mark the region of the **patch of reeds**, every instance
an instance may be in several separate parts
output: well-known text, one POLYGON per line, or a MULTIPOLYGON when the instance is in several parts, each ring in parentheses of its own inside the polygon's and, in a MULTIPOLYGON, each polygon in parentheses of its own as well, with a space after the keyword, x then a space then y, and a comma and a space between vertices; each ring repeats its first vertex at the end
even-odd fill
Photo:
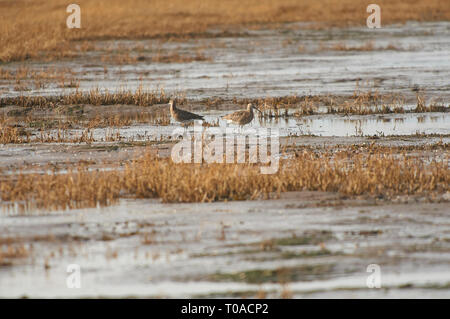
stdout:
POLYGON ((156 125, 163 125, 161 126, 169 125, 170 121, 170 114, 166 111, 158 111, 150 113, 136 113, 126 114, 121 113, 113 115, 97 115, 93 118, 88 121, 75 121, 71 123, 76 122, 79 126, 91 128, 114 127, 119 127, 130 126, 139 123, 151 124, 156 125))
POLYGON ((10 266, 13 264, 14 260, 24 258, 28 256, 30 252, 28 248, 23 244, 18 245, 10 244, 6 244, 4 245, 0 245, 0 267, 3 266, 10 266))
POLYGON ((373 41, 367 41, 360 45, 350 45, 344 42, 342 43, 338 43, 331 45, 326 45, 322 43, 319 46, 319 47, 315 50, 319 52, 324 51, 363 51, 361 52, 368 51, 387 51, 385 50, 395 51, 410 50, 414 47, 404 48, 399 47, 392 43, 390 43, 384 46, 376 46, 373 41))
MULTIPOLYGON (((8 124, 10 119, 6 119, 4 116, 0 116, 0 144, 13 144, 36 143, 91 143, 97 141, 94 139, 92 127, 98 123, 90 121, 87 125, 87 128, 78 132, 72 133, 69 128, 67 123, 63 123, 59 122, 57 128, 48 130, 43 123, 43 126, 34 131, 27 129, 22 126, 8 124)), ((118 130, 112 129, 105 130, 105 136, 99 141, 121 141, 122 139, 118 130)), ((113 124, 114 120, 108 123, 113 124)))
POLYGON ((195 54, 186 54, 175 52, 170 52, 164 53, 159 51, 152 55, 148 56, 125 51, 120 53, 110 54, 106 54, 101 57, 101 61, 103 62, 121 65, 126 64, 133 64, 141 62, 164 63, 188 63, 196 61, 198 62, 203 61, 211 61, 212 59, 199 52, 195 54))
MULTIPOLYGON (((191 103, 203 105, 207 108, 219 108, 224 105, 245 105, 251 102, 263 111, 263 117, 270 118, 309 115, 324 113, 318 109, 326 107, 325 113, 335 114, 353 114, 364 115, 371 114, 404 113, 447 112, 449 107, 432 99, 427 105, 423 93, 417 95, 417 107, 410 109, 405 109, 407 97, 397 93, 389 93, 381 94, 377 89, 371 88, 362 91, 357 84, 353 95, 348 96, 340 95, 294 95, 275 97, 234 99, 210 98, 200 101, 191 101, 191 103), (289 108, 294 112, 288 112, 289 108)), ((114 93, 104 89, 95 88, 89 91, 75 91, 65 95, 53 96, 29 96, 23 95, 15 97, 0 97, 0 107, 6 106, 37 107, 41 109, 53 109, 60 106, 72 106, 76 108, 78 104, 93 105, 128 105, 149 106, 157 104, 166 104, 174 96, 181 105, 188 102, 183 91, 169 95, 162 89, 145 90, 141 85, 135 90, 118 89, 114 93)), ((71 81, 67 85, 71 86, 71 81)))
MULTIPOLYGON (((146 90, 141 86, 134 91, 122 89, 112 92, 107 90, 93 89, 89 91, 76 91, 66 95, 54 96, 27 96, 23 95, 16 97, 0 97, 0 107, 11 105, 26 107, 30 107, 34 106, 39 107, 54 107, 60 105, 73 105, 77 104, 102 105, 115 105, 120 104, 127 105, 150 106, 156 104, 168 103, 170 99, 170 95, 168 97, 163 89, 146 90)), ((177 98, 182 105, 184 100, 184 96, 178 96, 177 98)))
POLYGON ((350 149, 334 152, 318 153, 306 150, 295 154, 293 158, 281 161, 278 173, 271 175, 260 174, 259 165, 253 164, 176 164, 169 158, 160 158, 149 153, 125 165, 124 170, 102 171, 90 171, 84 163, 69 169, 68 173, 54 170, 50 173, 15 174, 3 176, 0 181, 0 194, 2 201, 12 204, 16 203, 24 209, 29 208, 61 209, 110 205, 121 197, 150 198, 159 198, 164 202, 206 202, 230 200, 243 200, 276 197, 282 192, 308 190, 336 192, 347 195, 366 195, 387 198, 397 195, 418 195, 431 196, 448 192, 450 183, 450 172, 447 159, 443 161, 430 161, 418 158, 412 158, 404 154, 397 154, 377 152, 357 154, 350 149))
POLYGON ((427 105, 426 106, 425 97, 422 95, 417 95, 417 102, 416 107, 411 111, 415 113, 436 112, 444 112, 448 111, 449 107, 444 106, 446 105, 436 103, 432 101, 427 105))
MULTIPOLYGON (((352 96, 315 95, 317 96, 297 96, 271 97, 255 99, 234 99, 233 103, 244 105, 248 103, 252 103, 258 107, 262 112, 262 118, 272 118, 314 115, 325 113, 332 114, 349 114, 362 115, 379 114, 404 113, 448 112, 450 108, 442 103, 430 101, 427 106, 424 95, 417 95, 417 106, 410 109, 406 108, 406 97, 402 95, 393 93, 387 94, 381 94, 375 89, 361 90, 357 87, 352 96)), ((224 102, 216 100, 213 105, 219 105, 224 102)))
POLYGON ((206 56, 202 53, 200 52, 195 53, 197 54, 191 55, 186 55, 178 53, 160 54, 157 55, 152 57, 151 60, 152 62, 163 63, 181 63, 198 62, 209 61, 213 60, 211 58, 206 56))
POLYGON ((22 128, 12 124, 10 119, 6 118, 4 115, 0 115, 0 144, 19 143, 23 143, 24 140, 29 140, 29 136, 27 132, 22 128))
POLYGON ((28 79, 35 80, 59 80, 70 75, 74 75, 74 72, 68 68, 56 68, 52 67, 42 68, 32 68, 26 65, 22 65, 13 69, 4 67, 0 68, 0 80, 13 80, 17 82, 28 79))

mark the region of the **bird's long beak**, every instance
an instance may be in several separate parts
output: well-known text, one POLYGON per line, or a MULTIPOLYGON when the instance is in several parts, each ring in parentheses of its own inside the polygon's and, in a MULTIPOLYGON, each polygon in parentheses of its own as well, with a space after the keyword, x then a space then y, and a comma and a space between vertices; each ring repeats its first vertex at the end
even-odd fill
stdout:
POLYGON ((252 107, 259 112, 261 115, 262 113, 262 111, 258 108, 254 106, 252 107))

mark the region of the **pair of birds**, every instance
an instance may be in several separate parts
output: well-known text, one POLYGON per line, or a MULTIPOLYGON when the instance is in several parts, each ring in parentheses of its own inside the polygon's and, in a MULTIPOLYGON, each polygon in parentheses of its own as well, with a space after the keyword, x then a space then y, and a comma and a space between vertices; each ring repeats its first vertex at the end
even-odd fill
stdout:
MULTIPOLYGON (((250 103, 247 106, 246 110, 240 110, 222 117, 223 119, 227 120, 227 122, 239 125, 241 127, 249 123, 253 120, 254 117, 253 108, 261 113, 261 111, 250 103)), ((173 99, 169 101, 171 115, 174 120, 183 124, 187 124, 195 120, 204 120, 204 117, 181 109, 177 108, 176 103, 173 99)))

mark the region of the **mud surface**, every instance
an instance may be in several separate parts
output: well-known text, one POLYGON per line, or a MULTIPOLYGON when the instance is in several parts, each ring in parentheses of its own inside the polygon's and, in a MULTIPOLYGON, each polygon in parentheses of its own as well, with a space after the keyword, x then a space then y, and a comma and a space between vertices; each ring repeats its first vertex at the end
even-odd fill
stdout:
POLYGON ((156 201, 123 201, 120 205, 102 209, 91 209, 35 214, 31 216, 0 216, 2 239, 11 238, 13 242, 24 242, 29 247, 30 255, 27 262, 18 260, 14 267, 3 268, 0 274, 0 295, 4 297, 85 297, 92 296, 181 297, 256 296, 263 293, 268 297, 278 297, 287 291, 294 297, 449 297, 450 242, 448 204, 423 204, 419 198, 402 198, 394 205, 367 199, 345 199, 335 194, 316 192, 285 193, 280 200, 202 204, 161 204, 156 201), (68 289, 66 285, 68 264, 79 264, 82 270, 82 289, 68 289), (382 289, 369 289, 366 285, 368 264, 377 264, 381 267, 382 289))
MULTIPOLYGON (((241 36, 212 38, 167 42, 156 40, 128 41, 107 41, 96 43, 97 50, 76 59, 65 59, 53 62, 30 62, 27 66, 31 68, 68 68, 79 83, 79 90, 89 90, 96 88, 114 90, 120 88, 137 89, 141 84, 145 88, 161 87, 170 92, 179 91, 194 99, 215 98, 276 96, 314 94, 353 94, 357 80, 360 84, 369 83, 375 86, 381 93, 394 91, 414 96, 417 90, 425 90, 428 95, 448 101, 449 95, 450 61, 450 22, 422 23, 411 22, 403 25, 386 26, 377 30, 362 28, 313 30, 302 24, 292 24, 281 26, 276 30, 243 30, 241 36), (155 62, 151 59, 161 54, 195 56, 199 53, 206 58, 198 61, 166 63, 155 62), (128 59, 121 59, 125 55, 128 59)), ((5 96, 30 95, 51 95, 71 92, 77 88, 58 87, 58 83, 52 83, 46 87, 37 89, 32 86, 25 93, 14 90, 15 82, 5 81, 0 83, 0 89, 5 96)), ((18 67, 16 63, 10 63, 4 69, 18 67)))
MULTIPOLYGON (((213 297, 400 298, 450 298, 450 192, 433 199, 416 196, 401 196, 388 201, 370 197, 344 197, 336 193, 306 192, 282 193, 281 199, 193 204, 164 204, 157 200, 120 200, 119 204, 110 207, 61 211, 21 211, 14 207, 6 208, 0 204, 0 297, 213 297), (382 289, 369 289, 366 284, 370 264, 380 265, 382 289), (69 289, 67 267, 73 263, 81 267, 81 289, 69 289)), ((181 94, 190 101, 183 107, 205 116, 206 121, 215 128, 226 128, 220 117, 243 106, 233 102, 217 108, 203 108, 206 99, 258 98, 293 95, 353 95, 356 83, 382 93, 394 92, 405 96, 405 110, 414 109, 418 93, 447 106, 450 98, 450 22, 392 25, 375 31, 364 28, 321 30, 311 30, 300 24, 285 25, 276 30, 248 30, 237 36, 163 42, 157 40, 97 42, 97 49, 78 58, 49 62, 26 62, 29 68, 70 68, 79 88, 61 87, 52 81, 43 87, 20 91, 12 80, 0 80, 1 96, 58 95, 80 90, 125 88, 130 89, 163 87, 167 92, 181 94), (201 56, 190 61, 155 62, 155 55, 201 56), (118 64, 118 55, 128 52, 132 55, 118 64)), ((448 160, 448 144, 450 140, 449 112, 441 112, 357 115, 345 114, 320 114, 271 119, 257 118, 243 130, 236 129, 231 135, 266 134, 265 128, 276 130, 288 155, 307 148, 318 152, 350 146, 362 149, 372 144, 432 161, 448 160)), ((0 144, 0 178, 9 174, 43 172, 52 168, 67 169, 80 162, 88 163, 91 169, 110 169, 150 150, 166 158, 184 130, 171 120, 164 124, 135 122, 117 127, 92 127, 92 142, 36 142, 42 131, 57 137, 58 131, 51 122, 65 118, 54 116, 52 108, 32 110, 47 128, 25 126, 20 107, 8 106, 0 109, 0 115, 16 114, 17 126, 26 131, 32 140, 19 144, 0 144)), ((108 106, 76 105, 86 114, 103 116, 146 110, 141 107, 120 105, 108 106)), ((81 135, 87 128, 74 125, 65 130, 69 137, 81 135)), ((10 62, 2 68, 14 70, 20 65, 10 62)), ((154 109, 168 110, 166 105, 153 105, 154 109)))

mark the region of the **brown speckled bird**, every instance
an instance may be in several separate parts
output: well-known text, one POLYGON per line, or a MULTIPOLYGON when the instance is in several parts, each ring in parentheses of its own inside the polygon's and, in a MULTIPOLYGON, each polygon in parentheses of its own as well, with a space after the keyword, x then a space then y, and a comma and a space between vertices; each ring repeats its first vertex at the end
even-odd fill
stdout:
POLYGON ((187 124, 194 121, 195 120, 204 120, 204 117, 178 108, 176 107, 176 103, 173 99, 169 101, 171 115, 174 120, 183 124, 187 124))
POLYGON ((246 110, 241 110, 227 115, 222 118, 226 120, 230 123, 236 124, 242 127, 252 121, 254 117, 253 108, 261 113, 261 111, 250 103, 249 103, 246 110))

